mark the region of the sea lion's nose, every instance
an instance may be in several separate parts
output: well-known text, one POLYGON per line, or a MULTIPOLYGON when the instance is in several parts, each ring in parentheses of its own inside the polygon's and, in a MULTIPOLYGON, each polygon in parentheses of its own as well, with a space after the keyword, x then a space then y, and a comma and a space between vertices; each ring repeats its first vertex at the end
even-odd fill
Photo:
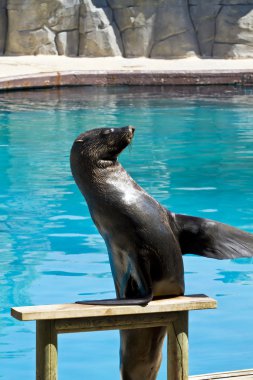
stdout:
POLYGON ((131 126, 128 126, 129 131, 133 134, 135 130, 135 127, 131 126))

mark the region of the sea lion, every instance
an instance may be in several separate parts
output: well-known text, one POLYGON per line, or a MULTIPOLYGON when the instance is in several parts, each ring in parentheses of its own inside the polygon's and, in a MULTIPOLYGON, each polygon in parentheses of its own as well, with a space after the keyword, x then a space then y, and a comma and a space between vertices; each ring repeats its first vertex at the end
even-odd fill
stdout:
MULTIPOLYGON (((78 301, 85 303, 116 305, 136 304, 144 305, 156 297, 170 297, 184 294, 184 272, 182 254, 193 253, 203 256, 219 259, 253 256, 253 235, 227 225, 206 219, 176 214, 172 213, 161 205, 142 189, 128 174, 118 161, 118 156, 131 141, 134 134, 134 127, 128 126, 121 128, 104 128, 94 129, 79 135, 73 144, 70 157, 72 174, 79 188, 86 200, 93 220, 106 244, 117 295, 117 299, 113 300, 91 301, 78 301)), ((151 380, 155 379, 160 365, 162 344, 166 331, 162 326, 157 328, 127 331, 121 331, 121 372, 123 380, 151 380)))

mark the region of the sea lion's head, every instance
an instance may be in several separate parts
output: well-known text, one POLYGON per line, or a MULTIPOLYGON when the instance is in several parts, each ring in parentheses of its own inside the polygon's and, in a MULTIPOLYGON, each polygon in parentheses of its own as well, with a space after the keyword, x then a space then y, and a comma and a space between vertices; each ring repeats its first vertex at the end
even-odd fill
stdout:
POLYGON ((116 161, 118 156, 123 149, 130 144, 133 137, 135 128, 131 126, 127 126, 122 128, 99 128, 88 131, 79 135, 74 142, 71 151, 71 166, 78 163, 82 165, 103 166, 109 165, 116 161))

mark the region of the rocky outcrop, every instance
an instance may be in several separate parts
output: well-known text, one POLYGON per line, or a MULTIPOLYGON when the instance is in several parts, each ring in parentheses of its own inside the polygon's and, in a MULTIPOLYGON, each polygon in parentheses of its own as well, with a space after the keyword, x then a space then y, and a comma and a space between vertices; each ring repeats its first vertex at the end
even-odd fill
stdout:
POLYGON ((156 58, 171 58, 184 57, 199 54, 197 39, 190 15, 189 16, 188 0, 172 0, 165 2, 167 1, 160 2, 157 12, 154 33, 154 44, 151 53, 151 57, 156 58))
POLYGON ((8 33, 6 49, 6 55, 47 54, 63 54, 78 55, 79 16, 79 12, 80 0, 44 0, 43 2, 36 0, 7 0, 8 22, 8 33))
POLYGON ((153 32, 158 5, 159 1, 155 0, 138 1, 116 0, 107 0, 113 12, 114 18, 119 30, 122 41, 124 56, 129 57, 149 56, 152 48, 153 40, 153 32))
POLYGON ((214 41, 216 34, 216 20, 219 13, 221 9, 221 5, 217 3, 212 2, 209 0, 201 0, 192 2, 192 6, 190 8, 190 14, 195 30, 196 36, 199 46, 200 55, 204 57, 211 57, 213 54, 213 47, 214 41))
POLYGON ((172 0, 168 1, 154 0, 139 1, 113 0, 108 0, 113 12, 115 20, 120 32, 124 49, 124 55, 127 57, 136 57, 143 56, 155 58, 175 58, 198 54, 198 47, 194 29, 188 11, 188 0, 172 0))
POLYGON ((80 26, 79 30, 80 34, 79 55, 82 56, 92 57, 97 56, 103 57, 108 56, 116 56, 121 55, 121 47, 122 49, 121 41, 118 29, 114 21, 112 9, 108 5, 106 1, 101 1, 84 0, 80 8, 80 26))
POLYGON ((207 57, 224 58, 253 58, 253 0, 190 0, 190 12, 196 32, 197 37, 199 44, 201 56, 207 57))
POLYGON ((242 58, 253 57, 253 5, 230 5, 222 7, 222 8, 217 18, 216 25, 216 34, 214 39, 213 56, 221 58, 242 58))
POLYGON ((253 57, 253 0, 42 0, 0 0, 0 55, 53 54, 73 56, 102 57, 111 56, 164 58, 168 59, 194 56, 224 58, 240 58, 253 57))

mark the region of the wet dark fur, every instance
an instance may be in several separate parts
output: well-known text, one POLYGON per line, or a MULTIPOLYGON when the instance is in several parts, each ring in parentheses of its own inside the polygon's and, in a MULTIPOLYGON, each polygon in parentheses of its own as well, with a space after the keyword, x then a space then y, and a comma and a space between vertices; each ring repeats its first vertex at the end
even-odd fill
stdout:
MULTIPOLYGON (((239 257, 253 257, 253 235, 223 224, 206 219, 174 214, 162 206, 143 190, 127 173, 117 160, 118 155, 131 141, 134 131, 132 127, 113 129, 95 129, 82 134, 75 140, 71 152, 71 167, 74 178, 79 188, 86 200, 93 220, 104 239, 107 247, 117 295, 117 300, 90 301, 96 304, 133 304, 144 305, 154 297, 175 296, 184 294, 184 275, 182 254, 191 253, 219 259, 239 257)), ((154 380, 160 364, 162 343, 165 333, 165 328, 156 328, 121 332, 121 370, 123 380, 154 380)))

